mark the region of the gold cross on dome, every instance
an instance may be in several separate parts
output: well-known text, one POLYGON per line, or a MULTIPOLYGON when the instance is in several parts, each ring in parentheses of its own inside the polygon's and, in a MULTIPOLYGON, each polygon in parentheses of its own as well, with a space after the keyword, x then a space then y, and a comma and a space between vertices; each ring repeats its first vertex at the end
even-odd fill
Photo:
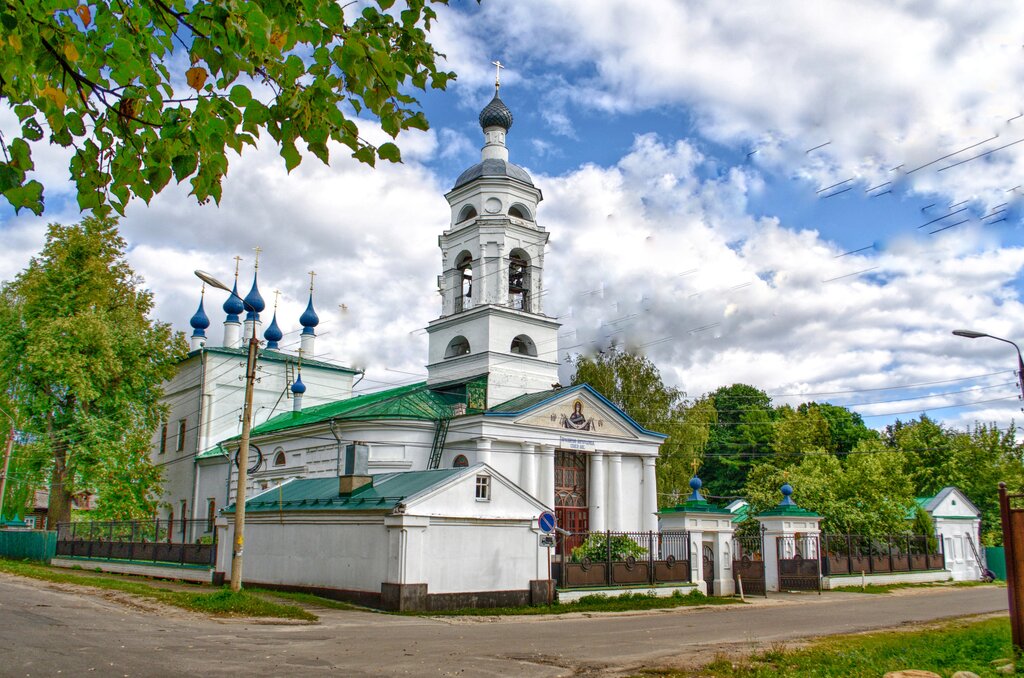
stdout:
POLYGON ((500 87, 500 70, 506 67, 498 60, 491 62, 496 68, 496 78, 495 83, 496 87, 500 87))
POLYGON ((307 273, 310 277, 310 292, 312 292, 314 288, 314 277, 318 274, 314 273, 316 272, 312 270, 307 273))
POLYGON ((281 293, 281 291, 275 288, 274 293, 275 297, 274 306, 275 312, 277 308, 278 307, 279 297, 281 293))
POLYGON ((236 263, 235 274, 235 275, 236 282, 239 274, 240 261, 241 263, 242 259, 240 256, 236 255, 234 259, 236 263))
POLYGON ((255 253, 255 259, 254 270, 258 270, 259 260, 259 254, 263 251, 261 247, 257 246, 252 249, 255 253))
POLYGON ((699 462, 697 459, 693 459, 691 463, 693 475, 695 478, 699 467, 699 462))

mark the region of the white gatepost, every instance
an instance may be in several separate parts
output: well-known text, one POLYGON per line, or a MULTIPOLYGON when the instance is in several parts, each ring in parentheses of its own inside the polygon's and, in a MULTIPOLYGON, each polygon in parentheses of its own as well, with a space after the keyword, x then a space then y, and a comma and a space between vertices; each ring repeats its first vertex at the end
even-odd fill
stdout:
POLYGON ((822 519, 818 514, 800 508, 792 499, 793 488, 787 483, 780 488, 784 499, 774 508, 755 516, 762 529, 764 551, 762 555, 765 571, 765 586, 767 591, 777 592, 781 590, 779 564, 779 558, 793 558, 797 553, 799 540, 806 553, 800 552, 801 557, 818 559, 820 555, 820 523, 822 519))
POLYGON ((731 547, 734 530, 732 521, 733 515, 727 510, 710 503, 699 493, 703 481, 695 476, 689 483, 693 491, 685 503, 658 511, 658 528, 660 532, 677 531, 688 531, 690 540, 690 555, 691 579, 706 595, 729 596, 735 594, 732 572, 731 547), (713 554, 713 575, 709 578, 704 571, 703 549, 706 544, 713 554), (711 590, 708 590, 708 578, 711 584, 711 590))

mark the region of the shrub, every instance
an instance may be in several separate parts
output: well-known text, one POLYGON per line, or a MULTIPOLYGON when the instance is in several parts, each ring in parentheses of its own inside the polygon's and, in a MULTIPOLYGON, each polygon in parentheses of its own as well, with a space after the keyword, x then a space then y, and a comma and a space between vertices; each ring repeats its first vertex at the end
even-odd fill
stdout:
POLYGON ((610 545, 611 553, 611 560, 624 560, 630 556, 638 558, 647 554, 648 550, 642 547, 629 537, 624 535, 616 535, 609 538, 607 534, 601 533, 593 533, 579 546, 572 550, 571 557, 572 562, 580 562, 586 558, 592 561, 604 561, 608 558, 610 545))

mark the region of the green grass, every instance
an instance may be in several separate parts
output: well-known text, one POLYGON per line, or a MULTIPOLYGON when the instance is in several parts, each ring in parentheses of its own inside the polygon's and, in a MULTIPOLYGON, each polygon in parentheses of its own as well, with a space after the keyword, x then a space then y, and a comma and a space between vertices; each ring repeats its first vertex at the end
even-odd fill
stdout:
POLYGON ((888 631, 861 635, 834 637, 815 642, 806 648, 790 650, 778 645, 747 659, 736 660, 721 656, 706 666, 691 671, 651 670, 646 674, 672 676, 679 678, 768 678, 778 676, 829 678, 877 678, 887 672, 908 669, 932 671, 947 677, 960 670, 971 671, 983 677, 1004 675, 996 671, 997 666, 1011 661, 997 661, 1011 657, 1010 627, 1007 618, 951 622, 919 631, 907 632, 888 631))
POLYGON ((298 606, 273 602, 247 591, 233 592, 227 589, 220 589, 208 592, 197 587, 196 591, 175 590, 152 585, 145 582, 118 578, 92 576, 70 572, 29 561, 17 561, 0 558, 0 572, 58 583, 66 583, 122 592, 143 597, 182 609, 220 616, 236 616, 267 617, 316 621, 316 616, 298 606))
POLYGON ((408 612, 402 614, 435 616, 442 615, 476 616, 565 614, 579 612, 610 612, 673 608, 686 606, 709 605, 738 604, 739 600, 727 598, 708 597, 695 590, 685 595, 675 591, 670 597, 659 597, 645 593, 629 593, 614 597, 610 597, 605 594, 586 595, 575 602, 549 605, 496 608, 472 608, 448 611, 408 612))
MULTIPOLYGON (((944 587, 966 587, 999 585, 1001 583, 990 583, 978 581, 964 581, 950 582, 903 583, 883 584, 868 584, 863 588, 858 585, 852 585, 833 588, 831 591, 875 594, 884 594, 898 589, 921 588, 944 587)), ((1006 586, 1003 582, 1001 585, 1006 586)))
POLYGON ((265 596, 269 596, 292 600, 299 603, 334 609, 379 612, 379 610, 359 606, 354 604, 323 597, 318 595, 309 593, 256 588, 246 588, 248 592, 265 596))

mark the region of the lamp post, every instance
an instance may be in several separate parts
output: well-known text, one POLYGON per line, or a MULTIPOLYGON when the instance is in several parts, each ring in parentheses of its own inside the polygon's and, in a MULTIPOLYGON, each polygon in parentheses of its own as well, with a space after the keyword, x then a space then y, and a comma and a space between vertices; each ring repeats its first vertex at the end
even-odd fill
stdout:
POLYGON ((1014 342, 1007 339, 976 331, 963 329, 953 330, 952 334, 962 337, 971 339, 982 338, 989 338, 1012 345, 1016 350, 1018 357, 1018 380, 1021 391, 1022 400, 1024 400, 1024 358, 1018 345, 1014 342))
POLYGON ((5 411, 0 408, 0 413, 2 413, 10 420, 11 425, 7 439, 5 448, 2 472, 0 475, 0 522, 3 522, 3 515, 4 499, 7 482, 7 478, 11 453, 16 430, 14 418, 5 411))
MULTIPOLYGON (((252 406, 259 341, 256 336, 256 323, 253 323, 253 330, 248 342, 245 394, 241 437, 237 459, 238 473, 236 489, 233 553, 230 583, 231 590, 237 592, 241 590, 243 559, 245 512, 249 445, 252 422, 252 406)), ((196 269, 195 274, 199 279, 212 286, 231 293, 231 289, 217 279, 202 271, 196 269)))

